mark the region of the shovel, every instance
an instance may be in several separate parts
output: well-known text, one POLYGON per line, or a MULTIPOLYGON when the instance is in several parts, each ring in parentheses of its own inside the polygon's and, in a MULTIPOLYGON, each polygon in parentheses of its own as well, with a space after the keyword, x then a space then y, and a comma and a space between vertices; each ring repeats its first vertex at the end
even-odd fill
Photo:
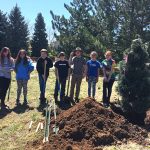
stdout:
POLYGON ((52 102, 50 102, 50 106, 49 107, 47 103, 46 112, 45 123, 44 136, 43 143, 48 142, 49 134, 50 121, 51 115, 52 106, 52 102))
POLYGON ((53 131, 56 135, 57 133, 58 135, 59 127, 58 128, 56 124, 57 124, 56 120, 57 122, 56 117, 56 108, 55 101, 53 102, 54 110, 54 117, 55 123, 53 127, 53 131))
POLYGON ((65 96, 65 100, 67 104, 70 104, 69 89, 70 89, 70 81, 71 69, 69 69, 68 79, 67 90, 67 95, 65 96))

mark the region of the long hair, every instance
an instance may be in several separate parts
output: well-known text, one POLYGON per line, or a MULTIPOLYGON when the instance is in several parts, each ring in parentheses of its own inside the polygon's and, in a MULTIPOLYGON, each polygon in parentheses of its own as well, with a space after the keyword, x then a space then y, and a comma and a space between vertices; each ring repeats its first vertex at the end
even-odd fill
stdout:
POLYGON ((10 49, 7 47, 3 47, 0 53, 0 64, 2 64, 3 66, 4 62, 4 56, 5 58, 4 54, 7 50, 8 51, 8 55, 7 56, 9 63, 10 63, 12 59, 10 49))
POLYGON ((26 65, 28 64, 29 57, 27 56, 27 52, 23 49, 21 49, 18 53, 16 60, 15 66, 16 66, 21 62, 22 58, 20 56, 22 52, 26 55, 25 56, 23 59, 23 64, 26 65))

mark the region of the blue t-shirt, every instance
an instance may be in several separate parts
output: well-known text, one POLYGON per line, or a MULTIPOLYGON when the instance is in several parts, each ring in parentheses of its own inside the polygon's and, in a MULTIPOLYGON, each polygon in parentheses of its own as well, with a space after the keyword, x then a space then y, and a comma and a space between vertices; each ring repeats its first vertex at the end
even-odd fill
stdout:
POLYGON ((88 60, 90 61, 87 61, 86 65, 87 63, 87 70, 88 68, 87 75, 88 76, 98 77, 98 70, 99 70, 101 65, 100 64, 98 61, 88 60))

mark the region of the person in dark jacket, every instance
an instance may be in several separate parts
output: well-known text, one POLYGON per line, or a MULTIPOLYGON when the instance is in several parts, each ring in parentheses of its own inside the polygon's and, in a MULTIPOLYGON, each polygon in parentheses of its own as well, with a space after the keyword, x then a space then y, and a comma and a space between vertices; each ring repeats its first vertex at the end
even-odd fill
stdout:
POLYGON ((48 53, 46 49, 42 49, 41 52, 41 58, 40 56, 37 62, 36 68, 38 73, 39 78, 40 92, 40 99, 39 97, 40 101, 40 105, 44 105, 46 101, 45 94, 46 85, 47 79, 49 75, 49 69, 53 67, 53 63, 51 59, 48 57, 48 53))

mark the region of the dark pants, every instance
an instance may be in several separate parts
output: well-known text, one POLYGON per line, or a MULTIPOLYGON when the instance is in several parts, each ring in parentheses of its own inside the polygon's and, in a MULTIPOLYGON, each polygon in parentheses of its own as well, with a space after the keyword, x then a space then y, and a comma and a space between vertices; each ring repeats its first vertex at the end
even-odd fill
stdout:
POLYGON ((55 84, 55 91, 54 91, 54 96, 56 98, 58 97, 58 92, 60 92, 60 100, 62 100, 64 97, 65 96, 65 88, 66 88, 66 78, 63 79, 60 79, 60 81, 58 82, 58 80, 57 79, 55 84), (60 82, 60 83, 59 83, 60 82))
POLYGON ((39 78, 40 92, 40 99, 43 100, 45 99, 45 93, 46 85, 47 77, 45 82, 44 84, 44 80, 42 76, 42 75, 39 74, 39 78))
POLYGON ((6 78, 4 77, 0 77, 0 93, 1 105, 2 105, 6 104, 3 102, 5 102, 5 98, 7 93, 8 87, 9 89, 11 79, 6 78))
POLYGON ((114 79, 110 79, 110 81, 109 82, 105 82, 103 79, 103 103, 109 104, 110 103, 110 99, 112 91, 112 87, 115 80, 114 79))

